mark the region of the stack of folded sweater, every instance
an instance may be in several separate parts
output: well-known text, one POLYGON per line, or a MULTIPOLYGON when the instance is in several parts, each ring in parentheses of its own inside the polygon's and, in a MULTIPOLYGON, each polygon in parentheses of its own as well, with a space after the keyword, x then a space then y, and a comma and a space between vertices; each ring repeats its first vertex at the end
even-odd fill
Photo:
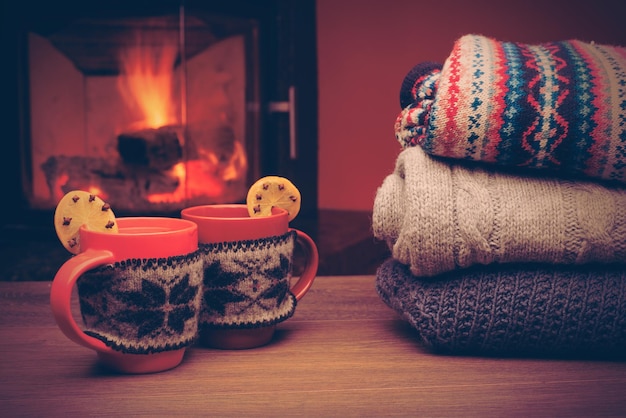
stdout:
POLYGON ((410 322, 425 345, 439 352, 490 355, 578 355, 609 356, 626 354, 626 48, 587 43, 574 40, 533 45, 499 41, 479 35, 466 35, 457 40, 445 64, 421 63, 411 70, 402 84, 400 96, 402 110, 395 124, 396 136, 403 147, 393 173, 386 178, 376 194, 373 216, 373 235, 388 243, 392 256, 378 269, 376 286, 381 299, 410 322))

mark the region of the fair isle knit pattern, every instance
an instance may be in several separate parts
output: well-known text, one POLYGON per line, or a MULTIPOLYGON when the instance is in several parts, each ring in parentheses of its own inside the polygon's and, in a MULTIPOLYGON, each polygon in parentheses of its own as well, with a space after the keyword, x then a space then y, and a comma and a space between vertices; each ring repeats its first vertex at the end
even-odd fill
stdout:
POLYGON ((590 43, 574 40, 533 45, 499 41, 480 35, 466 35, 457 40, 441 71, 433 66, 431 73, 418 66, 409 73, 401 88, 402 110, 395 123, 396 137, 403 147, 418 145, 432 155, 522 167, 553 170, 569 175, 581 175, 593 178, 626 182, 626 48, 590 43), (436 78, 435 89, 430 84, 423 87, 419 83, 431 84, 436 78), (413 97, 413 101, 407 104, 407 97, 413 97))
POLYGON ((603 184, 593 181, 572 181, 563 179, 528 175, 516 175, 489 167, 432 157, 420 147, 409 147, 401 152, 397 159, 395 171, 384 180, 375 197, 372 224, 374 236, 387 242, 394 258, 410 267, 414 275, 421 276, 432 276, 445 272, 480 264, 524 262, 539 262, 559 264, 572 264, 626 262, 626 187, 603 184))
POLYGON ((202 266, 201 255, 198 251, 185 255, 154 259, 131 259, 99 267, 84 274, 77 281, 77 286, 82 317, 86 327, 85 333, 101 340, 108 346, 123 353, 146 354, 174 350, 191 345, 197 336, 201 302, 202 266))
POLYGON ((381 299, 404 318, 417 330, 419 341, 436 352, 451 354, 495 355, 590 356, 605 358, 609 356, 626 356, 626 271, 618 266, 596 266, 588 265, 583 267, 524 265, 490 266, 449 273, 435 280, 413 276, 406 266, 390 258, 377 270, 376 287, 381 299))
POLYGON ((236 329, 254 328, 268 326, 284 321, 293 315, 296 307, 296 298, 290 291, 290 282, 292 270, 292 257, 296 235, 296 231, 290 231, 284 235, 259 239, 199 245, 204 261, 204 290, 202 312, 200 318, 200 327, 236 329))

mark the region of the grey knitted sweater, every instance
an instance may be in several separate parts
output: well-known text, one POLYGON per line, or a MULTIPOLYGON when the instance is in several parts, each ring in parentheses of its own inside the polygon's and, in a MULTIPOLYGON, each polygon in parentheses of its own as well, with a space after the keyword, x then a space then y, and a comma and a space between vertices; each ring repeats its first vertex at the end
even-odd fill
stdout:
POLYGON ((389 258, 377 271, 376 288, 382 300, 406 319, 417 331, 419 341, 432 350, 452 354, 467 353, 485 355, 595 356, 599 357, 616 356, 626 357, 626 269, 618 265, 553 266, 510 264, 503 266, 483 266, 442 274, 435 279, 413 276, 407 266, 389 258))
POLYGON ((401 152, 396 163, 395 171, 384 180, 375 197, 373 216, 373 231, 376 238, 387 241, 393 258, 408 266, 415 276, 430 276, 478 264, 522 262, 538 262, 577 265, 593 262, 626 262, 626 188, 587 181, 577 181, 527 175, 522 176, 453 160, 442 160, 428 155, 419 147, 410 147, 401 152))

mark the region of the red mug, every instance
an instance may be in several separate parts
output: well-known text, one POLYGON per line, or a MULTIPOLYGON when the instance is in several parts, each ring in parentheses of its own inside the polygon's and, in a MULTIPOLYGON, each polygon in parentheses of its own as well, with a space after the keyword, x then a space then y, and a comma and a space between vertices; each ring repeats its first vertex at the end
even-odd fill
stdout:
POLYGON ((195 222, 198 226, 198 239, 204 267, 203 302, 200 316, 199 333, 201 343, 211 347, 225 349, 243 349, 257 347, 269 343, 273 337, 276 325, 292 316, 297 302, 308 292, 316 276, 319 262, 319 254, 315 243, 306 233, 289 227, 289 216, 287 211, 281 208, 272 208, 272 215, 261 217, 250 217, 245 204, 217 204, 190 207, 181 210, 181 218, 195 222), (304 262, 299 278, 291 285, 294 249, 297 244, 305 251, 304 262))
POLYGON ((196 338, 202 283, 202 263, 198 250, 197 226, 194 222, 173 218, 147 217, 117 218, 119 233, 108 233, 89 230, 84 226, 79 230, 82 251, 68 260, 59 268, 52 283, 50 298, 53 315, 61 331, 72 341, 95 351, 102 362, 123 373, 149 373, 167 370, 180 365, 186 349, 196 338), (81 314, 86 330, 80 328, 72 315, 72 295, 75 285, 78 290, 81 314))

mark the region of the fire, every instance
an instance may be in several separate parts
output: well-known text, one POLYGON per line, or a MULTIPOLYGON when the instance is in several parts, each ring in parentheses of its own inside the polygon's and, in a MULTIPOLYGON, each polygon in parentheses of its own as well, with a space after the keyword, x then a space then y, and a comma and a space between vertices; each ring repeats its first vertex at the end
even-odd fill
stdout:
POLYGON ((91 194, 98 196, 102 199, 104 200, 108 200, 109 198, 108 194, 106 194, 103 190, 96 186, 95 186, 91 185, 93 186, 88 187, 87 191, 91 194))
MULTIPOLYGON (((162 40, 158 42, 138 42, 136 46, 124 50, 120 55, 121 74, 118 78, 118 88, 125 103, 130 111, 140 113, 142 117, 130 126, 123 127, 127 130, 157 129, 166 126, 181 126, 186 116, 182 113, 185 106, 175 107, 175 64, 178 54, 178 49, 175 41, 162 40)), ((201 197, 215 198, 224 194, 228 183, 244 177, 247 169, 246 151, 240 141, 235 140, 232 155, 225 161, 221 160, 214 151, 201 148, 196 150, 199 158, 178 163, 164 173, 177 182, 178 186, 173 192, 148 194, 145 198, 151 203, 173 203, 201 197)), ((179 137, 184 146, 184 137, 179 137)))
POLYGON ((53 198, 55 202, 57 202, 63 197, 65 193, 63 189, 63 187, 69 180, 69 175, 66 173, 61 173, 56 179, 54 183, 54 185, 52 189, 53 191, 53 198))
POLYGON ((132 129, 158 128, 163 126, 177 124, 177 118, 173 104, 174 82, 174 65, 178 52, 175 46, 166 44, 156 48, 141 45, 123 50, 120 55, 121 75, 118 79, 118 87, 126 104, 130 109, 139 111, 142 119, 137 121, 132 129))
MULTIPOLYGON (((57 202, 65 195, 66 191, 64 188, 70 179, 68 173, 61 173, 56 180, 53 187, 53 196, 56 202, 57 202)), ((104 200, 108 200, 109 196, 99 187, 95 185, 88 185, 85 190, 90 193, 98 196, 104 200)))
MULTIPOLYGON (((34 185, 38 189, 47 186, 49 195, 41 197, 58 202, 68 190, 84 190, 97 195, 124 211, 174 210, 187 203, 204 204, 232 202, 245 198, 248 167, 246 140, 245 100, 244 80, 238 77, 246 70, 236 66, 245 61, 230 44, 214 51, 197 51, 187 57, 182 50, 184 39, 170 20, 157 19, 153 22, 139 21, 134 39, 116 38, 115 44, 121 47, 117 52, 119 74, 116 78, 95 76, 84 86, 86 102, 93 103, 78 126, 77 146, 67 147, 67 154, 54 145, 54 154, 40 164, 46 185, 34 185), (195 86, 193 91, 186 91, 188 86, 195 86), (116 91, 109 91, 112 82, 116 91), (110 126, 102 126, 105 120, 110 126)), ((58 147, 71 143, 64 133, 58 147)), ((50 127, 52 136, 57 136, 56 125, 50 127)))
POLYGON ((220 163, 215 153, 210 152, 206 153, 205 158, 177 164, 169 170, 169 175, 179 180, 179 186, 173 193, 157 194, 151 194, 147 199, 152 203, 166 203, 182 201, 187 198, 194 198, 203 196, 218 197, 224 192, 225 184, 230 181, 240 178, 244 175, 247 168, 247 161, 244 148, 238 140, 234 148, 234 152, 226 163, 220 163))

